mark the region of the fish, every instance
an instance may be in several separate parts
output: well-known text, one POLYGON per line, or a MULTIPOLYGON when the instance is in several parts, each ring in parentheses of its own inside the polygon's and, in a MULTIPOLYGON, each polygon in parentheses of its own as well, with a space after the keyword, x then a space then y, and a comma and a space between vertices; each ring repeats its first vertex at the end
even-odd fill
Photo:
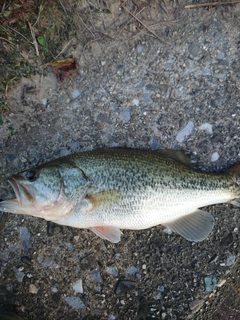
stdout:
POLYGON ((32 169, 26 170, 6 178, 15 192, 16 198, 0 202, 0 210, 8 213, 29 215, 59 224, 79 228, 87 228, 103 239, 108 240, 113 243, 118 243, 121 239, 122 229, 135 230, 147 229, 159 225, 165 226, 190 241, 199 242, 207 238, 214 226, 214 218, 210 213, 201 209, 203 207, 220 203, 231 203, 239 207, 240 191, 240 163, 234 166, 225 172, 217 173, 209 173, 197 170, 192 166, 190 158, 184 152, 173 150, 158 150, 150 151, 144 150, 115 148, 82 152, 56 159, 32 169))

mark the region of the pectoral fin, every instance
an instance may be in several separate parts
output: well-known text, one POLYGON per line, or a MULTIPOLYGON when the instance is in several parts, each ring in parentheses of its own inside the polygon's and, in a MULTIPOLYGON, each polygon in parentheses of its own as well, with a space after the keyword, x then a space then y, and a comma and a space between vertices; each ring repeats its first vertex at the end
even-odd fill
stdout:
POLYGON ((122 233, 118 228, 110 226, 98 226, 94 227, 88 228, 92 231, 98 236, 109 241, 113 243, 118 243, 121 239, 121 235, 122 233))
POLYGON ((173 231, 179 234, 185 238, 190 241, 198 242, 202 241, 207 238, 212 229, 214 224, 214 220, 213 216, 209 213, 198 209, 194 212, 193 213, 176 220, 170 223, 163 225, 169 228, 173 231))
POLYGON ((107 191, 103 191, 98 193, 92 194, 87 195, 87 199, 92 203, 93 209, 95 209, 101 207, 108 207, 112 205, 115 205, 121 198, 121 192, 119 191, 113 190, 109 190, 107 191))

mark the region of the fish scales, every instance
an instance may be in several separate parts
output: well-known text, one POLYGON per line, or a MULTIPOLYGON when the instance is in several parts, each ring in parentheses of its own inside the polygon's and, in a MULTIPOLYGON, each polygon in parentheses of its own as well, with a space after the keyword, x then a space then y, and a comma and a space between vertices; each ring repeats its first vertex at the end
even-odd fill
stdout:
POLYGON ((227 176, 210 174, 211 181, 208 174, 194 171, 184 166, 162 157, 160 163, 158 153, 140 153, 133 151, 134 156, 129 164, 128 156, 125 153, 117 152, 109 159, 108 155, 101 152, 84 156, 85 160, 80 157, 69 157, 75 164, 81 166, 85 173, 93 182, 93 186, 89 192, 96 193, 106 190, 119 190, 122 194, 118 208, 105 207, 99 208, 98 213, 104 223, 109 224, 112 217, 112 215, 116 216, 115 220, 120 228, 131 229, 146 228, 159 223, 159 219, 163 223, 184 213, 187 206, 196 209, 196 199, 201 207, 211 204, 211 198, 214 203, 221 203, 223 199, 227 201, 232 197, 232 186, 227 176), (162 217, 158 217, 169 208, 174 210, 166 214, 166 218, 162 217), (127 215, 128 219, 127 223, 121 218, 127 215), (180 210, 179 205, 184 207, 180 210), (128 214, 131 210, 131 216, 128 214), (152 217, 149 215, 152 211, 152 217))
POLYGON ((239 175, 239 167, 234 167, 227 172, 215 174, 197 171, 185 164, 190 162, 182 152, 170 150, 147 151, 128 149, 111 149, 109 150, 89 151, 67 156, 50 162, 35 169, 31 169, 9 179, 16 193, 17 198, 14 203, 9 200, 0 203, 0 210, 18 213, 29 214, 50 220, 60 224, 81 228, 88 228, 103 238, 115 242, 120 241, 121 233, 119 229, 144 229, 161 224, 180 234, 187 239, 193 241, 201 241, 207 237, 213 226, 213 216, 199 208, 209 205, 234 201, 236 205, 240 196, 239 175), (44 200, 44 194, 48 190, 48 195, 44 200), (26 208, 20 208, 24 201, 26 208), (29 181, 28 174, 33 181, 29 181))

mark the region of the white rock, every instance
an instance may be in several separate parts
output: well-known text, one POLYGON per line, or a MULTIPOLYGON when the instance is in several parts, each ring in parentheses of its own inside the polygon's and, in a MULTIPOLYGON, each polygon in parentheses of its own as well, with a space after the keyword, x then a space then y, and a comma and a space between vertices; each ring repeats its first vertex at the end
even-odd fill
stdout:
POLYGON ((80 91, 76 89, 76 91, 75 89, 72 93, 72 98, 75 99, 80 96, 80 91))
POLYGON ((137 99, 133 99, 132 101, 135 106, 139 106, 139 100, 137 99))
POLYGON ((167 227, 167 228, 164 229, 163 232, 170 235, 171 234, 173 233, 171 229, 167 227))
POLYGON ((44 106, 48 105, 47 104, 47 99, 45 98, 44 97, 41 101, 44 106))
POLYGON ((213 130, 212 132, 212 125, 208 123, 204 123, 198 128, 202 131, 206 131, 208 134, 212 134, 213 130))
POLYGON ((179 142, 183 142, 185 138, 185 136, 187 136, 191 134, 194 129, 194 125, 192 121, 189 121, 186 126, 182 129, 180 131, 177 135, 176 140, 179 142))
POLYGON ((84 309, 85 307, 85 306, 79 297, 71 296, 67 297, 64 298, 64 299, 67 303, 68 304, 73 308, 76 309, 84 309))
POLYGON ((30 284, 29 288, 29 292, 33 294, 37 294, 39 289, 33 284, 30 284))
POLYGON ((214 162, 218 160, 219 158, 220 157, 218 152, 214 152, 211 157, 211 161, 214 162))
POLYGON ((77 280, 73 285, 73 288, 76 293, 83 293, 82 280, 83 279, 81 279, 77 280))

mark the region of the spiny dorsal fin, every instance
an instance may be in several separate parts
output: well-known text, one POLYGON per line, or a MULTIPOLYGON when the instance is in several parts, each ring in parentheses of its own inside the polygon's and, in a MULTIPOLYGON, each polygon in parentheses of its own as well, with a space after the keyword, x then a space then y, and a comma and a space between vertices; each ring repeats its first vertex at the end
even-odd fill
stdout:
POLYGON ((227 170, 227 172, 233 174, 239 184, 240 184, 240 164, 238 164, 231 167, 231 168, 227 170))
POLYGON ((192 164, 191 159, 189 155, 184 151, 178 150, 166 149, 164 150, 156 150, 152 151, 155 153, 159 153, 159 155, 163 156, 170 159, 185 165, 188 166, 193 167, 193 162, 192 164))

